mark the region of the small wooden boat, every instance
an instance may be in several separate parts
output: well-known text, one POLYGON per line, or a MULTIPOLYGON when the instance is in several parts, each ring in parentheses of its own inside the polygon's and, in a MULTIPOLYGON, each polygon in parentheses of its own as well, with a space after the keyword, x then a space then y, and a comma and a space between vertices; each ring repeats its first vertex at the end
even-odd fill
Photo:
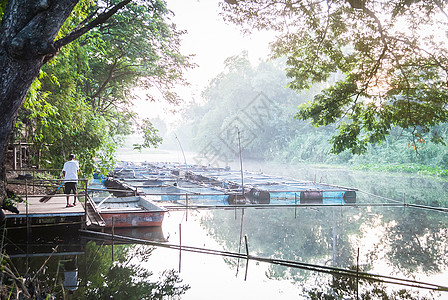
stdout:
POLYGON ((167 210, 156 205, 155 203, 143 196, 137 196, 113 198, 110 196, 103 199, 94 199, 96 207, 106 224, 106 227, 140 227, 161 226, 164 218, 164 214, 167 210))

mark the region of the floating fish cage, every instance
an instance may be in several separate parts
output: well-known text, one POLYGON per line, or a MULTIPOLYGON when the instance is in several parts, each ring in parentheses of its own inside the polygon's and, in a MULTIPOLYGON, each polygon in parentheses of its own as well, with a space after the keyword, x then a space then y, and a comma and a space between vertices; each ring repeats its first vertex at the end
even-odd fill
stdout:
MULTIPOLYGON (((300 180, 245 171, 241 177, 241 171, 235 171, 228 168, 214 168, 172 163, 152 163, 134 164, 129 163, 113 170, 114 178, 109 180, 122 183, 124 189, 129 192, 150 197, 152 201, 170 202, 180 205, 238 205, 261 204, 291 205, 308 204, 349 204, 356 203, 356 189, 326 184, 300 180)), ((118 190, 117 185, 109 184, 118 190)))

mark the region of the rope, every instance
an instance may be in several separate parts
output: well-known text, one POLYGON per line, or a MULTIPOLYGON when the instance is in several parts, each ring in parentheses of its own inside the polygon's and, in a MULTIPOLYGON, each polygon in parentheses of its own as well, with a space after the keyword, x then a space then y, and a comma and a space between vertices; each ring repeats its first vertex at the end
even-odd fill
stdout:
MULTIPOLYGON (((190 205, 189 203, 188 209, 222 209, 226 210, 238 208, 247 208, 266 209, 289 208, 295 208, 300 207, 304 208, 317 207, 352 207, 354 208, 370 206, 387 207, 403 207, 403 204, 395 203, 362 203, 357 204, 257 204, 235 205, 190 205)), ((163 205, 164 208, 171 210, 183 210, 187 207, 183 206, 177 206, 163 205)))
POLYGON ((359 190, 358 189, 359 192, 367 194, 367 195, 372 196, 390 201, 397 203, 401 203, 403 206, 419 208, 423 209, 434 210, 444 212, 448 212, 448 208, 442 207, 438 207, 422 205, 409 203, 406 203, 403 201, 396 200, 389 198, 373 194, 365 191, 359 190))
POLYGON ((368 195, 371 196, 378 198, 379 198, 390 201, 397 203, 403 203, 403 201, 401 201, 385 197, 373 194, 362 190, 359 190, 357 191, 368 195))

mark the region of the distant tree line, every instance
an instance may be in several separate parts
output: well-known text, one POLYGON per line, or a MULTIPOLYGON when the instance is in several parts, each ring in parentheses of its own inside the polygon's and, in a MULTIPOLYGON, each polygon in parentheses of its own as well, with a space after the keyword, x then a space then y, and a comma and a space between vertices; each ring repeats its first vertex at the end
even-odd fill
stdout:
MULTIPOLYGON (((237 160, 237 136, 233 127, 238 127, 243 144, 242 150, 245 158, 259 158, 289 162, 348 164, 418 164, 448 168, 448 155, 443 144, 431 142, 430 134, 420 136, 418 147, 409 142, 413 131, 395 126, 391 129, 390 134, 383 142, 367 145, 365 154, 356 155, 347 150, 336 155, 332 153, 330 140, 336 131, 336 125, 331 125, 316 127, 309 122, 295 118, 299 106, 311 100, 316 95, 339 79, 341 75, 336 73, 325 83, 315 84, 308 90, 299 94, 287 88, 288 79, 285 73, 285 60, 261 61, 255 65, 251 65, 246 52, 240 55, 228 58, 225 62, 225 70, 214 78, 202 93, 207 102, 194 105, 186 112, 192 132, 192 144, 197 152, 204 157, 203 162, 213 162, 221 157, 221 163, 226 159, 237 160)), ((434 127, 441 137, 446 137, 448 126, 444 122, 434 127)))

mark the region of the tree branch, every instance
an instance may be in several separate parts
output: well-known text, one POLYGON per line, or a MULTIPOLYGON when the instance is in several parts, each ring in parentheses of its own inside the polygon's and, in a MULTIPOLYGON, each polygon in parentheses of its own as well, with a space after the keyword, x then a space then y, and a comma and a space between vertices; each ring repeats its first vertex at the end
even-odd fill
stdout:
POLYGON ((448 19, 448 17, 447 13, 443 10, 443 6, 441 2, 438 0, 434 0, 434 2, 436 5, 440 10, 443 15, 448 19))
POLYGON ((64 37, 54 42, 54 48, 58 51, 62 47, 70 43, 86 33, 95 27, 105 22, 119 10, 132 1, 133 0, 124 0, 119 3, 106 12, 102 13, 95 19, 83 27, 71 32, 71 33, 64 37))

